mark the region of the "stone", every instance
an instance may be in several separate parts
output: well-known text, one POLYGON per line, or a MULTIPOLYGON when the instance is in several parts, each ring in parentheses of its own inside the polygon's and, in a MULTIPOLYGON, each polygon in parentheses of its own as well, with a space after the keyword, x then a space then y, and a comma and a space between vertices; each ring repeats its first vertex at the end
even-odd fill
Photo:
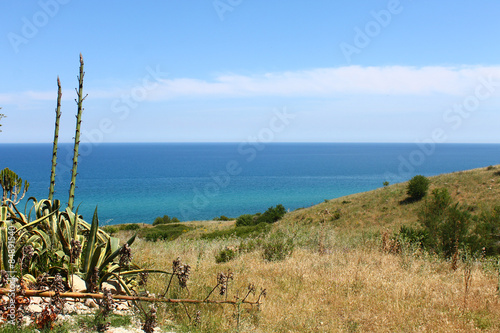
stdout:
POLYGON ((30 298, 30 304, 41 304, 42 302, 42 298, 40 297, 34 297, 36 296, 30 298))
POLYGON ((116 295, 123 294, 123 292, 121 286, 118 282, 113 280, 109 280, 108 282, 103 282, 101 286, 101 289, 107 288, 106 289, 110 290, 111 294, 116 295))
POLYGON ((117 304, 116 309, 117 310, 128 310, 129 308, 128 304, 125 302, 121 302, 117 304))
POLYGON ((93 300, 89 299, 88 298, 85 302, 85 306, 89 308, 97 308, 98 306, 93 300))
POLYGON ((40 305, 36 304, 29 304, 27 308, 29 312, 37 313, 41 313, 43 309, 42 308, 40 305))
POLYGON ((87 290, 86 284, 85 281, 78 276, 74 274, 70 276, 70 280, 68 281, 72 282, 71 291, 74 292, 86 292, 87 290))

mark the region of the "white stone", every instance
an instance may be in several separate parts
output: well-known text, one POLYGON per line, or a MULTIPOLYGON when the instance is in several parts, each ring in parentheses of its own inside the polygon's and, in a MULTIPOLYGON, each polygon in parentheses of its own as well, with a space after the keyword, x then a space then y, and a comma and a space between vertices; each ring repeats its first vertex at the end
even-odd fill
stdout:
POLYGON ((29 304, 27 308, 28 310, 28 311, 36 313, 41 313, 43 309, 42 308, 40 305, 34 304, 30 304, 30 306, 29 304))
POLYGON ((78 276, 74 274, 70 276, 70 284, 72 281, 71 291, 74 292, 85 292, 87 289, 85 281, 78 276))
POLYGON ((101 286, 101 290, 105 288, 111 291, 111 294, 115 295, 119 294, 123 294, 121 286, 118 282, 113 280, 109 280, 108 282, 103 282, 101 286))
POLYGON ((41 304, 42 302, 42 298, 40 297, 33 296, 35 297, 31 297, 30 300, 30 304, 41 304))
POLYGON ((98 306, 93 300, 89 299, 88 298, 85 302, 85 306, 89 308, 97 308, 98 306))

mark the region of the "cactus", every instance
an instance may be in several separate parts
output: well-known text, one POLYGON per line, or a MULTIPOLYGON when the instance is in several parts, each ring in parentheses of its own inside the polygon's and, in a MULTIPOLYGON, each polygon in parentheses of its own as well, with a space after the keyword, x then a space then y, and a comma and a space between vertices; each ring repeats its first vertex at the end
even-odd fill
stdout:
POLYGON ((11 202, 8 204, 16 204, 20 202, 23 198, 29 188, 29 184, 25 179, 23 189, 23 180, 15 173, 9 169, 5 167, 0 173, 0 185, 3 189, 2 202, 2 206, 7 205, 7 201, 11 202))
POLYGON ((52 163, 50 183, 49 193, 48 200, 52 201, 53 199, 55 183, 55 178, 57 155, 58 134, 59 132, 59 123, 61 115, 60 106, 61 108, 61 100, 62 94, 60 80, 58 76, 57 81, 58 89, 57 106, 55 112, 56 112, 55 129, 54 133, 53 150, 52 163))
POLYGON ((69 193, 68 207, 72 210, 73 209, 75 188, 75 184, 77 172, 78 153, 80 141, 80 133, 81 119, 83 108, 83 102, 87 96, 83 97, 83 90, 84 68, 84 64, 82 55, 80 53, 80 72, 78 78, 79 82, 79 86, 77 91, 78 99, 75 99, 78 107, 77 115, 76 128, 73 159, 72 174, 69 193))

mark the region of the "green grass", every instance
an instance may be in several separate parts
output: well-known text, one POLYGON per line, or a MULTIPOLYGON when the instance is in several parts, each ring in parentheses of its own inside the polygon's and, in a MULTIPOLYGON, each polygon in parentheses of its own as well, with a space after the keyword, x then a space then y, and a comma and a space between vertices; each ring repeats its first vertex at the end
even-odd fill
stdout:
POLYGON ((200 238, 206 240, 211 240, 221 238, 237 237, 243 239, 252 237, 256 237, 267 233, 271 230, 272 226, 268 223, 263 222, 253 226, 247 226, 233 227, 226 229, 213 231, 202 235, 201 234, 200 238))
POLYGON ((193 229, 193 228, 187 225, 183 224, 161 224, 151 228, 145 228, 139 230, 138 235, 149 241, 166 240, 172 241, 184 234, 193 229))

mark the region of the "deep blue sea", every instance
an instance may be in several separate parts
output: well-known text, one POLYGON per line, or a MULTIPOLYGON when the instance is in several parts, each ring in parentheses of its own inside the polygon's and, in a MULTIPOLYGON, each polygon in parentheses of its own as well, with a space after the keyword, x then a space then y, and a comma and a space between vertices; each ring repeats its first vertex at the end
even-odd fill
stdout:
MULTIPOLYGON (((246 143, 137 143, 133 144, 83 144, 80 149, 75 205, 80 204, 79 211, 89 222, 97 205, 101 225, 134 222, 152 223, 155 217, 164 215, 175 216, 182 220, 206 220, 222 215, 233 217, 246 213, 262 212, 273 205, 282 204, 289 210, 313 205, 329 199, 382 187, 385 180, 391 183, 405 181, 417 174, 428 176, 500 164, 500 144, 446 144, 419 146, 415 144, 297 143, 252 144, 246 143)), ((48 194, 52 151, 52 144, 0 144, 0 169, 7 167, 31 183, 27 197, 46 198, 48 194)), ((59 149, 55 197, 65 203, 68 199, 73 144, 60 144, 59 149)))

